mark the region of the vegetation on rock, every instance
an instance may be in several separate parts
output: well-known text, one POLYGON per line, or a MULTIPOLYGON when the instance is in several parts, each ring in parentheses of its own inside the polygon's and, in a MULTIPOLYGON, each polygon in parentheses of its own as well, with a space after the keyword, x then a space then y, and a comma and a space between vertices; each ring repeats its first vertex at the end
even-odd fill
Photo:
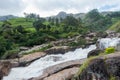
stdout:
POLYGON ((109 47, 105 49, 105 53, 107 54, 114 53, 115 52, 115 48, 113 47, 109 47))

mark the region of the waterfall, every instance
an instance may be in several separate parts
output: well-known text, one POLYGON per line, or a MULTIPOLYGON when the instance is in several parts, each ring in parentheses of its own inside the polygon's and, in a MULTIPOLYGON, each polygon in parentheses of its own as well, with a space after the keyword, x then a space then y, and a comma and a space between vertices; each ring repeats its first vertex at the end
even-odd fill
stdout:
POLYGON ((120 38, 116 38, 118 37, 114 38, 103 38, 98 40, 99 44, 98 42, 98 47, 103 50, 104 49, 110 47, 115 47, 115 49, 118 45, 119 47, 120 42, 120 38))
POLYGON ((48 55, 35 61, 28 66, 26 67, 22 67, 12 68, 10 73, 9 74, 9 75, 4 77, 3 80, 26 80, 33 77, 37 77, 41 75, 42 75, 43 70, 48 67, 61 63, 73 60, 79 59, 86 58, 89 51, 90 52, 92 50, 96 49, 96 46, 94 45, 92 45, 87 48, 82 49, 82 48, 77 49, 74 51, 68 52, 64 54, 60 54, 54 55, 55 54, 51 55, 48 55))
MULTIPOLYGON (((77 49, 74 51, 68 52, 64 54, 59 54, 61 53, 54 55, 55 54, 49 55, 48 55, 35 61, 28 66, 26 67, 22 67, 12 68, 10 73, 9 74, 9 75, 4 77, 3 80, 25 80, 29 79, 33 77, 37 77, 41 75, 42 75, 43 70, 51 66, 53 66, 57 64, 73 60, 79 59, 86 58, 88 53, 92 50, 96 49, 96 46, 94 45, 92 45, 87 48, 82 49, 82 48, 77 49)), ((119 45, 120 45, 120 38, 103 38, 98 40, 99 42, 98 46, 100 49, 104 49, 111 46, 115 47, 119 45)))

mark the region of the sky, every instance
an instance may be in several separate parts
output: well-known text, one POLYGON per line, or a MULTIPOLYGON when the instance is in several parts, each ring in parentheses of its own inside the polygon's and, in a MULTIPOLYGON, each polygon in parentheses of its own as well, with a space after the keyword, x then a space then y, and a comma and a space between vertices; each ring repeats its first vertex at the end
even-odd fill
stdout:
POLYGON ((0 0, 0 16, 7 15, 24 16, 23 12, 28 13, 34 13, 38 14, 42 17, 45 17, 55 15, 59 13, 60 11, 64 11, 68 13, 85 13, 93 9, 98 9, 100 11, 116 11, 120 10, 120 0, 0 0))

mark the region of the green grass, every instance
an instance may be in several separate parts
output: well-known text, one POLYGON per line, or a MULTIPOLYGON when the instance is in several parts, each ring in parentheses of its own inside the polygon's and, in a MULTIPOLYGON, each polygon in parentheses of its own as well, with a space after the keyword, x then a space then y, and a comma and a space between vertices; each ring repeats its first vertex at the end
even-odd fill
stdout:
POLYGON ((34 19, 30 19, 27 21, 26 22, 26 18, 17 18, 8 20, 12 25, 14 27, 15 27, 19 25, 21 25, 25 28, 33 27, 32 22, 33 24, 34 19))
POLYGON ((117 80, 114 76, 110 76, 110 80, 117 80))
POLYGON ((50 25, 50 22, 47 21, 42 24, 49 25, 50 25))
POLYGON ((25 30, 31 32, 35 32, 36 31, 35 28, 31 27, 29 28, 25 28, 25 30))
POLYGON ((109 28, 108 30, 114 31, 118 31, 119 28, 120 30, 120 20, 118 21, 109 28))
POLYGON ((98 57, 99 56, 93 56, 95 57, 91 57, 86 60, 80 67, 80 68, 78 72, 74 77, 72 80, 77 80, 74 78, 76 78, 88 67, 90 62, 98 57))
POLYGON ((0 22, 0 24, 1 26, 3 22, 0 22))
POLYGON ((30 52, 21 53, 24 55, 33 54, 31 53, 40 52, 42 51, 42 52, 54 46, 50 45, 52 44, 48 44, 47 46, 34 50, 30 52))
MULTIPOLYGON (((32 19, 28 19, 28 21, 26 21, 26 18, 15 18, 13 19, 8 20, 8 23, 9 21, 12 25, 12 27, 16 27, 20 25, 22 25, 26 31, 33 32, 35 32, 35 28, 33 26, 34 19, 30 18, 32 19)), ((4 23, 1 21, 0 24, 0 26, 4 23)))
POLYGON ((2 59, 6 59, 8 57, 6 56, 11 56, 16 54, 16 56, 19 51, 20 51, 17 47, 16 49, 10 50, 5 53, 2 57, 2 59))
POLYGON ((113 47, 108 47, 110 48, 106 48, 105 51, 106 54, 114 53, 115 52, 115 48, 113 47))

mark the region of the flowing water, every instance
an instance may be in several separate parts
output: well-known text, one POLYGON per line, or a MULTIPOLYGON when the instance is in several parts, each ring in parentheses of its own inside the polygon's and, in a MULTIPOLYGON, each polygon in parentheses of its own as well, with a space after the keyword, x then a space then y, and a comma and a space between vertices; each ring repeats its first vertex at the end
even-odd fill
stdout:
POLYGON ((97 41, 99 41, 99 47, 100 49, 104 49, 109 47, 113 47, 120 46, 120 38, 116 38, 118 37, 114 38, 103 38, 97 41))
MULTIPOLYGON (((77 49, 74 51, 65 53, 65 54, 49 55, 46 56, 35 61, 29 65, 30 66, 24 67, 12 68, 12 69, 9 75, 4 77, 3 80, 26 80, 33 77, 37 77, 41 75, 42 75, 43 70, 48 67, 61 63, 68 61, 73 60, 79 59, 86 58, 89 51, 90 52, 92 50, 96 49, 96 45, 92 45, 87 48, 82 49, 82 48, 77 49)), ((99 42, 99 47, 104 49, 105 48, 109 47, 110 46, 115 46, 120 43, 120 38, 102 38, 104 39, 100 39, 99 42)))
POLYGON ((37 77, 41 75, 42 75, 42 73, 43 69, 44 69, 51 66, 64 62, 72 60, 80 59, 88 57, 87 56, 88 52, 94 49, 96 49, 96 46, 95 45, 91 45, 90 47, 82 49, 83 48, 76 49, 76 50, 72 52, 68 52, 64 54, 52 55, 48 55, 35 61, 28 66, 29 67, 24 67, 12 68, 12 69, 9 75, 3 78, 3 80, 26 80, 33 77, 37 77))

